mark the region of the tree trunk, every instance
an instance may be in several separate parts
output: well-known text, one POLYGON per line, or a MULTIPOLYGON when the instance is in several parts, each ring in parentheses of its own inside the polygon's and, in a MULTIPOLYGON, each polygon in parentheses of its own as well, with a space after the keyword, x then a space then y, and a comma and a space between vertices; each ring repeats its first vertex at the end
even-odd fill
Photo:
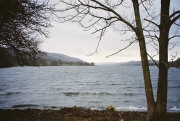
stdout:
POLYGON ((155 110, 156 114, 156 120, 159 121, 166 121, 167 117, 167 99, 168 81, 168 51, 169 35, 170 23, 169 12, 170 0, 161 0, 161 7, 160 24, 159 29, 160 27, 159 47, 159 69, 158 82, 157 97, 157 101, 155 110))
POLYGON ((155 108, 155 103, 154 98, 152 85, 151 80, 149 66, 147 54, 145 39, 144 37, 142 25, 140 16, 139 5, 138 0, 132 0, 133 4, 134 11, 136 22, 136 34, 138 38, 140 50, 140 53, 142 65, 143 74, 144 78, 144 82, 146 95, 147 105, 148 114, 147 115, 147 121, 156 121, 154 120, 155 118, 155 114, 154 116, 155 108))
POLYGON ((147 121, 166 121, 167 111, 167 91, 168 67, 168 38, 170 25, 169 12, 170 0, 161 0, 161 11, 160 20, 161 18, 159 29, 160 29, 159 46, 159 68, 158 83, 157 96, 157 100, 155 103, 154 99, 151 81, 149 67, 146 48, 145 39, 144 37, 142 25, 140 17, 139 7, 138 0, 132 0, 133 4, 136 22, 137 30, 136 29, 136 34, 138 38, 140 49, 140 50, 142 65, 144 80, 145 89, 147 102, 147 108, 148 112, 147 117, 147 121))

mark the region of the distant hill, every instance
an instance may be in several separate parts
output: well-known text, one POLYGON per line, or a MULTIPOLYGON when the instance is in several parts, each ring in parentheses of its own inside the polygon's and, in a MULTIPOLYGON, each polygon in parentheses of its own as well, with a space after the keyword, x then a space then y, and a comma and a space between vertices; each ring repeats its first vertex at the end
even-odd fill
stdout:
POLYGON ((63 54, 55 53, 45 53, 39 56, 41 57, 37 60, 36 61, 34 65, 39 66, 94 66, 95 64, 93 62, 91 63, 86 62, 78 58, 68 56, 63 54))
POLYGON ((78 58, 68 56, 63 54, 55 53, 45 53, 44 56, 43 54, 41 58, 44 59, 49 60, 53 60, 57 61, 60 60, 66 62, 77 62, 84 61, 78 58))
POLYGON ((128 62, 124 62, 119 64, 122 65, 127 66, 125 65, 130 66, 141 66, 141 61, 130 61, 128 62))
MULTIPOLYGON (((120 63, 120 65, 127 66, 141 66, 141 61, 130 61, 128 62, 120 63)), ((169 62, 169 66, 172 67, 180 68, 180 58, 178 58, 178 59, 172 62, 169 62)), ((156 65, 151 59, 149 62, 150 67, 151 66, 156 66, 156 65)), ((159 62, 156 60, 155 61, 158 65, 159 62)))
MULTIPOLYGON (((39 58, 35 60, 34 61, 32 64, 25 64, 22 66, 94 66, 95 64, 93 62, 91 63, 86 62, 78 58, 68 56, 63 54, 53 53, 48 53, 42 52, 44 53, 38 54, 39 58)), ((20 66, 16 57, 16 55, 6 54, 7 49, 3 51, 1 51, 0 52, 0 67, 7 67, 20 66)), ((1 47, 0 49, 1 50, 1 47)))
MULTIPOLYGON (((128 62, 120 63, 120 65, 129 66, 141 66, 141 61, 130 61, 128 62)), ((151 66, 155 66, 156 65, 151 59, 149 62, 150 67, 151 66)), ((158 65, 158 61, 156 60, 155 61, 158 65)))
POLYGON ((178 58, 178 59, 172 62, 169 62, 169 65, 172 67, 180 68, 180 58, 178 58))

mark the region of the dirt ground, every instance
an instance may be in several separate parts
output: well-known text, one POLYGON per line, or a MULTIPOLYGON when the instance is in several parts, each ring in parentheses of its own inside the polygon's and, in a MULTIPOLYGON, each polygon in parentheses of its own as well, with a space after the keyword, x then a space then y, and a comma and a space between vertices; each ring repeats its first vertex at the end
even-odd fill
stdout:
MULTIPOLYGON (((79 108, 75 107, 73 108, 63 108, 59 110, 46 110, 34 109, 16 110, 18 109, 12 110, 4 110, 0 109, 0 121, 145 121, 146 117, 146 112, 126 112, 118 111, 104 110, 102 111, 92 110, 84 108, 79 108)), ((180 113, 168 113, 168 120, 171 121, 180 121, 180 113)))

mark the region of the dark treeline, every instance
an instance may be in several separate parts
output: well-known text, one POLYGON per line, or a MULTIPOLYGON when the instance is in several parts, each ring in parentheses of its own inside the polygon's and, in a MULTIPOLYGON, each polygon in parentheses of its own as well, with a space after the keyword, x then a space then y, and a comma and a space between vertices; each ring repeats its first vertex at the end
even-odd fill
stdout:
POLYGON ((39 46, 42 42, 43 38, 48 37, 48 33, 47 29, 51 27, 51 24, 50 24, 52 17, 55 13, 55 5, 49 5, 49 2, 47 1, 38 2, 37 0, 0 0, 0 62, 1 66, 9 66, 16 65, 17 63, 22 66, 25 65, 33 65, 34 61, 34 60, 38 59, 38 56, 41 52, 39 46))
POLYGON ((0 47, 0 67, 8 67, 15 66, 19 65, 18 60, 16 57, 15 53, 13 53, 15 52, 10 49, 12 48, 6 48, 0 47))
POLYGON ((3 48, 0 47, 0 67, 7 67, 22 66, 94 66, 95 64, 93 62, 91 63, 81 61, 73 62, 69 62, 63 61, 59 59, 59 60, 48 59, 40 58, 46 53, 42 53, 38 55, 38 59, 37 59, 34 61, 30 63, 24 63, 24 65, 20 64, 22 65, 19 64, 18 59, 16 55, 11 49, 3 48))

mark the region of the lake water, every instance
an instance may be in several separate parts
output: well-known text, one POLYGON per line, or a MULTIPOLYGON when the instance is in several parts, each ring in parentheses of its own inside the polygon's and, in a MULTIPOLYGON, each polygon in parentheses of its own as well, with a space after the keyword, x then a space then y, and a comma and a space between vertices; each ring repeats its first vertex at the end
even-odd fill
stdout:
MULTIPOLYGON (((106 66, 69 66, 47 67, 23 67, 1 68, 0 71, 0 109, 24 109, 28 108, 47 109, 58 109, 64 107, 71 107, 75 106, 101 110, 110 105, 114 106, 118 110, 125 110, 146 111, 146 102, 144 88, 143 83, 143 79, 141 66, 131 66, 110 65, 106 66)), ((168 111, 180 112, 180 69, 172 68, 169 71, 169 80, 168 107, 168 111)), ((157 68, 154 66, 150 67, 152 76, 153 83, 153 87, 156 87, 156 82, 158 73, 157 68)))

